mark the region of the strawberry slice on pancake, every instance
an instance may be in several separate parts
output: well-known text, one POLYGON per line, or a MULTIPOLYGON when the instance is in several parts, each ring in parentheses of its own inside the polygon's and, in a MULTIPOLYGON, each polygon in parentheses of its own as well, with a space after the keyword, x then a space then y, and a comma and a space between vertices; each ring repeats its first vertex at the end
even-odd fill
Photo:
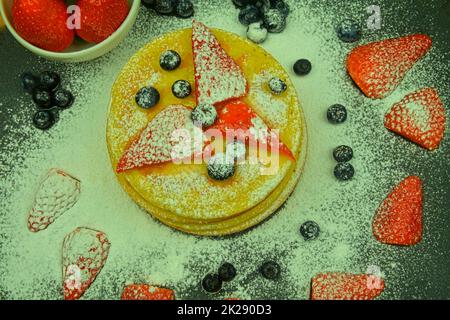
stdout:
POLYGON ((197 104, 207 103, 212 105, 241 97, 247 94, 248 89, 246 79, 241 69, 231 57, 227 54, 211 31, 203 24, 194 20, 193 23, 192 43, 194 62, 197 104))
POLYGON ((190 138, 194 136, 196 130, 200 131, 201 136, 201 129, 195 127, 191 119, 191 109, 180 105, 173 105, 165 109, 155 116, 141 134, 139 138, 132 142, 130 146, 119 161, 116 170, 118 174, 133 169, 140 168, 154 164, 165 163, 182 158, 186 158, 196 153, 197 147, 200 154, 202 151, 202 140, 200 145, 192 144, 190 138), (187 133, 187 141, 181 141, 182 133, 187 133), (181 133, 178 136, 177 132, 181 133))
MULTIPOLYGON (((215 124, 209 129, 215 129, 220 131, 223 137, 227 137, 227 135, 233 136, 236 140, 247 143, 251 145, 257 142, 259 147, 266 146, 268 151, 281 153, 295 162, 295 158, 291 151, 280 139, 278 133, 268 127, 264 121, 246 104, 240 101, 234 101, 226 105, 218 110, 218 117, 215 124)), ((208 136, 208 130, 205 135, 208 136)))

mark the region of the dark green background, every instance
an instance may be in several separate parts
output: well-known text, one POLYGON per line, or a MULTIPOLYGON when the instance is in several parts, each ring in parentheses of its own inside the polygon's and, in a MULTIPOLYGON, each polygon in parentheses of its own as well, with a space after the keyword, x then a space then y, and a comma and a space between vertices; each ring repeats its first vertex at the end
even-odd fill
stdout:
MULTIPOLYGON (((407 251, 401 251, 398 255, 398 262, 405 266, 409 271, 396 276, 397 285, 404 282, 404 290, 396 294, 395 298, 429 298, 448 299, 450 295, 450 167, 449 143, 448 132, 441 148, 447 148, 441 157, 431 157, 419 164, 411 162, 410 166, 428 182, 425 189, 427 211, 441 218, 426 220, 426 227, 430 237, 439 237, 439 243, 431 248, 424 246, 418 246, 407 251), (437 179, 436 172, 440 172, 437 179), (436 194, 433 190, 440 190, 436 194)), ((450 55, 450 2, 441 0, 418 0, 360 1, 367 5, 376 4, 391 15, 390 21, 397 20, 399 24, 384 25, 380 33, 389 36, 393 34, 407 34, 418 32, 430 34, 437 45, 434 50, 440 50, 441 56, 445 58, 449 67, 450 55)), ((65 66, 38 58, 20 46, 8 32, 0 32, 0 101, 3 105, 14 106, 17 97, 23 94, 19 81, 19 75, 25 71, 40 71, 44 69, 54 69, 59 70, 64 78, 65 66)), ((336 16, 360 16, 361 12, 352 12, 351 6, 347 6, 339 1, 317 1, 317 3, 327 3, 332 9, 336 16)), ((13 123, 10 119, 12 111, 0 113, 0 153, 4 142, 3 136, 11 134, 5 128, 13 123)), ((442 71, 442 77, 447 94, 442 97, 448 112, 449 100, 448 91, 450 83, 450 67, 442 71)), ((388 150, 382 155, 388 157, 405 157, 398 151, 388 150)), ((14 170, 13 166, 8 167, 0 166, 0 178, 7 174, 9 170, 14 170)), ((19 135, 14 138, 20 141, 31 138, 24 135, 19 135)), ((300 6, 303 1, 293 1, 300 6)), ((373 254, 383 254, 378 251, 373 254)), ((377 33, 377 37, 383 37, 377 33)), ((280 299, 284 294, 280 293, 280 299)))

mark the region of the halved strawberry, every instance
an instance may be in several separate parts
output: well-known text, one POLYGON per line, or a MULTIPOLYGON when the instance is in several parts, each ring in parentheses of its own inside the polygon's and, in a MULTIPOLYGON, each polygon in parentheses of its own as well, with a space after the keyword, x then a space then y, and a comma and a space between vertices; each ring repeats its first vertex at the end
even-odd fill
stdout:
POLYGON ((78 300, 90 286, 97 276, 103 267, 109 254, 110 244, 106 236, 103 232, 86 228, 77 228, 64 238, 63 247, 63 288, 65 300, 78 300))
POLYGON ((433 88, 425 88, 417 91, 406 96, 398 103, 394 104, 390 111, 386 114, 384 123, 386 128, 393 131, 427 149, 432 150, 438 148, 441 141, 444 135, 446 118, 445 117, 445 109, 437 91, 433 88))
POLYGON ((360 46, 352 50, 347 59, 347 68, 350 75, 355 82, 365 95, 371 98, 378 99, 384 98, 394 91, 405 75, 408 70, 412 68, 414 64, 426 54, 432 45, 432 40, 429 36, 421 34, 416 34, 408 36, 380 41, 360 46))
POLYGON ((236 63, 225 51, 221 46, 216 38, 207 27, 203 24, 194 20, 193 23, 192 44, 194 60, 196 89, 197 104, 203 103, 214 104, 225 101, 244 96, 247 92, 247 82, 241 69, 236 63))
POLYGON ((420 178, 416 176, 409 176, 396 186, 379 207, 373 220, 372 226, 373 234, 378 241, 388 244, 405 246, 419 243, 422 238, 422 203, 423 199, 422 192, 422 183, 420 178))
POLYGON ((51 169, 47 174, 45 178, 41 183, 36 194, 34 203, 28 218, 28 227, 30 231, 37 232, 45 229, 59 217, 75 205, 79 198, 80 192, 80 181, 61 170, 55 169, 51 169))
POLYGON ((71 45, 74 39, 75 34, 74 30, 69 29, 67 23, 69 17, 66 4, 61 0, 14 0, 12 3, 12 15, 14 27, 17 32, 23 39, 36 46, 45 50, 59 52, 63 51, 71 45))
POLYGON ((77 30, 77 35, 85 41, 93 43, 100 43, 106 39, 119 28, 128 15, 129 11, 128 1, 124 0, 78 0, 77 4, 80 9, 81 22, 80 26, 81 28, 77 30))
POLYGON ((133 284, 125 287, 120 300, 175 300, 174 291, 170 289, 152 286, 145 284, 133 284))
POLYGON ((196 130, 201 131, 198 134, 202 135, 201 129, 195 127, 190 117, 192 111, 188 108, 180 105, 172 105, 160 112, 148 125, 143 131, 138 139, 133 142, 119 161, 116 170, 119 173, 132 169, 140 168, 154 164, 158 164, 189 157, 195 153, 198 147, 198 153, 202 153, 203 140, 200 141, 201 145, 197 146, 190 139, 196 134, 196 130), (175 137, 183 137, 182 133, 186 133, 188 138, 184 141, 175 137), (178 136, 177 132, 181 133, 178 136))
POLYGON ((367 274, 357 274, 334 272, 332 273, 324 273, 316 275, 312 280, 311 285, 311 300, 371 300, 379 296, 384 290, 384 280, 376 276, 367 274))
MULTIPOLYGON (((240 101, 234 101, 226 105, 218 110, 218 117, 215 124, 208 129, 217 130, 221 132, 223 137, 227 137, 227 133, 233 135, 237 140, 248 143, 258 142, 260 147, 266 145, 268 151, 277 152, 286 156, 295 161, 295 158, 291 151, 279 138, 278 134, 268 127, 262 119, 246 104, 240 101)), ((206 135, 208 135, 208 131, 206 131, 206 135)))

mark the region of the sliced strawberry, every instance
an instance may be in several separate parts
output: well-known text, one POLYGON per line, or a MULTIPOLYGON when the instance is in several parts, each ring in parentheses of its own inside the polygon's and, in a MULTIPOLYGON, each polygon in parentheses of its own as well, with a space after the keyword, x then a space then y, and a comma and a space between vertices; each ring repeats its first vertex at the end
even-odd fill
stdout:
MULTIPOLYGON (((227 133, 232 134, 238 140, 244 142, 258 142, 260 147, 267 144, 267 151, 277 152, 277 151, 295 161, 295 158, 291 151, 284 143, 280 141, 278 134, 268 127, 262 119, 246 104, 240 101, 234 101, 226 105, 218 111, 218 117, 215 124, 209 129, 218 130, 222 133, 223 137, 227 137, 227 133)), ((206 133, 208 136, 208 131, 206 133)))
POLYGON ((355 274, 334 272, 336 273, 324 273, 316 275, 312 280, 311 287, 311 300, 372 300, 381 294, 384 289, 384 280, 376 276, 367 274, 355 274))
POLYGON ((419 90, 404 97, 400 102, 395 104, 385 116, 385 127, 390 130, 410 140, 427 149, 432 150, 438 148, 441 141, 444 135, 446 118, 445 115, 445 109, 437 91, 433 88, 425 88, 419 90))
POLYGON ((51 169, 47 174, 45 178, 41 183, 36 193, 34 203, 28 218, 28 227, 30 231, 37 232, 45 229, 59 217, 75 205, 79 198, 80 192, 80 181, 61 170, 55 169, 51 169))
POLYGON ((109 254, 110 244, 106 236, 103 232, 85 228, 77 228, 65 237, 63 244, 63 288, 65 300, 78 300, 90 286, 97 276, 103 267, 109 254))
POLYGON ((195 153, 198 147, 198 153, 202 153, 202 145, 197 146, 189 140, 181 141, 175 138, 178 132, 187 132, 191 138, 196 134, 196 130, 199 130, 202 136, 201 129, 195 127, 190 117, 191 111, 189 108, 178 105, 172 105, 160 112, 148 125, 143 131, 138 139, 133 142, 119 161, 116 171, 119 173, 132 169, 140 168, 154 164, 158 164, 189 157, 195 153))
POLYGON ((247 82, 241 69, 236 63, 225 51, 221 46, 216 38, 207 27, 203 24, 194 20, 193 23, 192 43, 195 69, 196 95, 198 104, 203 103, 213 104, 244 96, 247 92, 247 82))
POLYGON ((396 186, 379 207, 373 221, 372 226, 373 233, 376 239, 382 243, 407 246, 416 244, 420 242, 422 238, 422 183, 420 178, 416 176, 410 176, 405 179, 396 186))
POLYGON ((384 98, 394 91, 405 75, 407 71, 413 67, 415 63, 425 55, 432 46, 432 40, 429 36, 421 34, 416 34, 398 38, 385 40, 360 46, 352 50, 347 59, 347 68, 350 75, 355 82, 365 95, 371 98, 378 99, 384 98))
POLYGON ((174 291, 170 289, 152 286, 145 284, 133 284, 125 287, 120 300, 173 300, 175 299, 174 295, 174 291))
POLYGON ((75 32, 68 28, 67 22, 69 17, 66 4, 60 0, 14 0, 12 3, 12 15, 14 27, 17 32, 23 39, 36 46, 45 50, 59 52, 63 51, 71 45, 74 39, 75 32))
POLYGON ((78 0, 77 4, 80 9, 81 22, 80 25, 81 28, 77 30, 77 35, 85 41, 93 43, 100 43, 106 39, 119 28, 128 15, 129 9, 128 0, 78 0))

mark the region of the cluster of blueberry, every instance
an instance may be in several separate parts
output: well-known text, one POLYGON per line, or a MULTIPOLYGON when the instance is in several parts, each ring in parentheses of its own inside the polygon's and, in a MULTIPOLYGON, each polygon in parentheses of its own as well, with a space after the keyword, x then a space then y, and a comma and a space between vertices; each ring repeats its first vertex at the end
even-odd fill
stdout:
MULTIPOLYGON (((353 152, 352 148, 348 146, 343 145, 334 149, 333 154, 334 159, 339 163, 335 166, 334 173, 335 176, 338 180, 345 181, 349 180, 353 178, 355 172, 353 166, 349 162, 353 157, 353 152)), ((334 124, 339 124, 345 122, 347 118, 347 111, 344 105, 336 104, 329 107, 327 111, 327 117, 329 121, 334 124)))
MULTIPOLYGON (((233 280, 236 276, 237 272, 235 267, 230 263, 226 262, 219 267, 218 273, 211 273, 206 275, 203 279, 201 283, 204 290, 209 293, 216 293, 222 289, 223 282, 228 282, 233 280)), ((281 274, 281 268, 279 264, 274 261, 266 261, 260 266, 259 271, 264 278, 271 280, 275 280, 279 278, 281 274)))
POLYGON ((174 15, 181 18, 191 18, 194 14, 194 8, 193 4, 191 0, 143 0, 142 2, 145 7, 155 10, 158 14, 165 15, 174 15))
POLYGON ((256 43, 261 43, 265 41, 269 33, 281 33, 286 27, 287 23, 287 19, 290 13, 289 5, 283 0, 232 0, 235 6, 240 9, 239 18, 240 23, 248 27, 247 32, 247 37, 252 41, 256 43))
MULTIPOLYGON (((137 93, 135 98, 137 105, 145 109, 148 109, 154 106, 158 103, 160 99, 160 95, 159 91, 155 88, 151 86, 147 86, 140 89, 137 93)), ((172 71, 176 69, 180 66, 181 62, 181 57, 177 52, 172 50, 168 50, 163 53, 160 57, 160 65, 163 70, 168 71, 172 71)), ((187 80, 176 80, 172 86, 172 92, 174 96, 180 99, 183 99, 189 96, 192 92, 191 85, 187 80)))
POLYGON ((32 95, 32 99, 38 108, 33 117, 33 123, 36 128, 43 130, 49 129, 59 120, 59 111, 71 107, 74 101, 74 96, 70 91, 60 88, 61 78, 56 72, 45 71, 36 76, 29 72, 27 72, 21 75, 21 83, 24 90, 32 95))

